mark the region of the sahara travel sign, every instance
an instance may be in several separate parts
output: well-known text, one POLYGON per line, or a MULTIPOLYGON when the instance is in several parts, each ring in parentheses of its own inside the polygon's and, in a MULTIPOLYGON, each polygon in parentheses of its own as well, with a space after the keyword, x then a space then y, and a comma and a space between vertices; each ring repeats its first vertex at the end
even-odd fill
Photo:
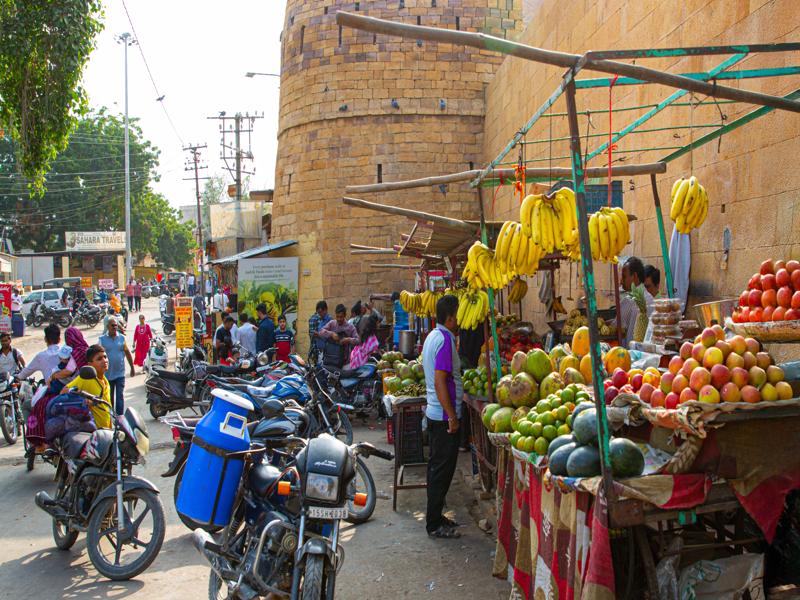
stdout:
POLYGON ((67 251, 120 251, 125 250, 125 232, 114 231, 98 232, 73 232, 67 231, 65 234, 65 243, 67 251))

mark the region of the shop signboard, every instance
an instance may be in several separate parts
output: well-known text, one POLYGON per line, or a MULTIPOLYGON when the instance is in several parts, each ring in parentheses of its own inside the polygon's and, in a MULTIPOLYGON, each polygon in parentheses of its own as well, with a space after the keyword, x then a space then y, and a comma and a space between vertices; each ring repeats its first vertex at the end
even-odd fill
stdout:
POLYGON ((114 290, 116 288, 114 279, 98 279, 98 288, 106 290, 114 290))
POLYGON ((238 260, 238 300, 237 312, 256 315, 256 306, 261 303, 265 304, 269 316, 276 322, 281 314, 285 315, 289 328, 293 328, 297 317, 299 260, 296 256, 287 258, 262 258, 242 259, 238 260))
POLYGON ((65 245, 67 251, 76 252, 95 252, 124 251, 126 246, 125 243, 125 232, 117 231, 93 232, 75 232, 67 231, 65 234, 65 245))
POLYGON ((0 283, 0 332, 7 333, 11 333, 12 329, 11 315, 12 299, 12 283, 0 283))
POLYGON ((91 289, 93 286, 93 278, 90 276, 82 276, 81 278, 81 282, 80 284, 82 289, 87 290, 91 289))
POLYGON ((175 317, 176 347, 179 349, 193 347, 192 307, 192 298, 183 297, 175 298, 175 317))

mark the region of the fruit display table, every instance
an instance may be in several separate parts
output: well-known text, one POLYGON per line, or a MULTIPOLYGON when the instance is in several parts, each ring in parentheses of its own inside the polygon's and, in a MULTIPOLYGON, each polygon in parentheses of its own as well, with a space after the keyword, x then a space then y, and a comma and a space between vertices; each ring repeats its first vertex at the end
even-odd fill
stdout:
POLYGON ((492 491, 495 486, 497 467, 497 448, 489 441, 488 432, 481 421, 481 415, 484 408, 489 402, 488 398, 464 393, 464 408, 469 411, 471 446, 478 464, 479 477, 482 487, 486 491, 492 491))

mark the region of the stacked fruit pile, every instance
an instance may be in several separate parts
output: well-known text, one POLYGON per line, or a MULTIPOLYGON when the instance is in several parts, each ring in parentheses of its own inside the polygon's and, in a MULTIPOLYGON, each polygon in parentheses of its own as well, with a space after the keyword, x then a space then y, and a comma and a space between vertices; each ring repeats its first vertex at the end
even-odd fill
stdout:
POLYGON ((692 400, 714 404, 722 402, 750 402, 785 400, 792 397, 792 388, 784 379, 785 375, 782 369, 774 364, 771 356, 761 348, 757 340, 736 335, 727 340, 719 324, 706 329, 693 342, 686 342, 681 346, 680 354, 671 359, 668 372, 661 375, 659 380, 643 378, 637 385, 631 382, 633 389, 643 401, 648 402, 654 407, 675 408, 682 403, 692 400))
POLYGON ((765 260, 761 265, 759 272, 754 274, 749 280, 746 290, 742 292, 739 298, 739 307, 733 314, 732 319, 735 323, 780 321, 790 321, 800 319, 800 262, 796 260, 782 261, 765 260))
MULTIPOLYGON (((475 369, 466 369, 462 375, 462 381, 464 390, 468 395, 487 397, 489 386, 494 384, 489 381, 487 370, 485 366, 480 366, 475 369)), ((502 367, 507 370, 508 367, 502 367)))
POLYGON ((571 384, 563 389, 553 393, 538 401, 533 408, 522 407, 514 411, 511 420, 512 433, 509 439, 511 445, 517 449, 526 452, 533 452, 541 456, 546 454, 551 442, 560 436, 572 434, 572 414, 577 403, 589 400, 589 395, 576 384, 571 384))
POLYGON ((389 392, 396 396, 419 396, 425 394, 425 377, 420 358, 407 362, 399 352, 386 352, 378 363, 378 369, 391 369, 395 370, 395 375, 386 378, 385 383, 389 392))
POLYGON ((687 179, 679 178, 673 185, 671 192, 671 201, 670 218, 675 222, 677 231, 683 234, 688 234, 691 230, 700 226, 705 220, 707 216, 709 203, 705 188, 700 184, 694 175, 687 179))
MULTIPOLYGON (((591 477, 599 475, 601 471, 597 426, 597 410, 592 402, 582 402, 577 405, 572 413, 572 434, 559 436, 550 443, 548 451, 548 465, 551 475, 577 477, 591 477)), ((645 464, 644 454, 635 443, 625 438, 612 438, 609 443, 609 452, 612 475, 619 478, 640 476, 643 472, 645 464)))

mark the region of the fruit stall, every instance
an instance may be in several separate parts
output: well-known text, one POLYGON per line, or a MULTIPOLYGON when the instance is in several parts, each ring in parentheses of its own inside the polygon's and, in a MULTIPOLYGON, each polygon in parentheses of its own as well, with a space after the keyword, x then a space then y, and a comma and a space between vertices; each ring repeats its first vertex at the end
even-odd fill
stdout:
MULTIPOLYGON (((547 50, 479 33, 432 28, 341 11, 336 23, 372 33, 479 48, 566 69, 558 87, 484 169, 389 184, 401 189, 467 181, 476 189, 481 213, 480 239, 469 247, 461 275, 467 290, 461 296, 471 308, 477 305, 495 327, 494 295, 537 271, 540 259, 555 252, 579 264, 585 296, 585 325, 572 314, 573 343, 513 352, 505 375, 496 336, 488 373, 465 373, 469 391, 490 393, 492 401, 482 407, 481 420, 497 450, 497 549, 493 573, 513 583, 512 597, 657 598, 664 583, 675 587, 687 572, 696 584, 705 575, 698 565, 711 564, 723 580, 747 562, 749 593, 763 596, 764 562, 781 546, 796 561, 800 546, 781 537, 787 529, 796 531, 800 482, 800 397, 798 363, 776 364, 767 344, 800 341, 800 264, 793 260, 766 261, 746 286, 731 317, 694 335, 682 319, 682 303, 677 300, 656 176, 665 173, 670 163, 702 146, 777 109, 792 119, 800 109, 800 90, 781 97, 726 85, 727 80, 741 82, 797 75, 800 67, 730 69, 748 57, 800 50, 794 43, 587 52, 582 56, 547 50), (594 262, 614 265, 630 240, 629 215, 611 203, 613 177, 649 176, 667 289, 648 320, 659 354, 673 354, 666 369, 625 348, 601 346, 594 262), (643 126, 662 111, 680 105, 721 110, 721 103, 755 105, 735 118, 650 129, 643 126), (484 223, 484 189, 512 184, 520 206, 519 221, 505 221, 491 246, 484 223), (614 122, 613 89, 656 84, 673 90, 659 103, 636 107, 642 114, 622 127, 614 122), (676 74, 647 67, 648 59, 724 55, 722 62, 705 72, 676 74), (671 146, 643 142, 622 152, 615 144, 630 133, 645 141, 650 134, 680 129, 688 133, 689 142, 671 146), (551 167, 535 167, 526 158, 526 146, 560 142, 570 145, 566 156, 545 156, 551 167), (588 178, 607 178, 609 205, 587 210, 586 187, 588 178), (606 106, 577 110, 578 92, 607 88, 606 106), (594 114, 609 118, 606 133, 583 133, 577 118, 594 114), (623 165, 617 152, 648 156, 665 151, 657 162, 623 165), (567 118, 569 135, 558 139, 546 125, 554 118, 567 118), (528 188, 532 184, 551 183, 570 177, 572 188, 528 188), (581 71, 600 71, 602 78, 578 78, 581 71), (595 156, 606 160, 605 167, 585 167, 595 156), (556 159, 569 159, 569 167, 552 166, 556 159), (565 104, 564 112, 552 111, 559 101, 565 104), (589 151, 594 136, 602 142, 589 151)), ((718 182, 699 180, 692 175, 675 177, 668 212, 678 237, 702 226, 718 182)))

